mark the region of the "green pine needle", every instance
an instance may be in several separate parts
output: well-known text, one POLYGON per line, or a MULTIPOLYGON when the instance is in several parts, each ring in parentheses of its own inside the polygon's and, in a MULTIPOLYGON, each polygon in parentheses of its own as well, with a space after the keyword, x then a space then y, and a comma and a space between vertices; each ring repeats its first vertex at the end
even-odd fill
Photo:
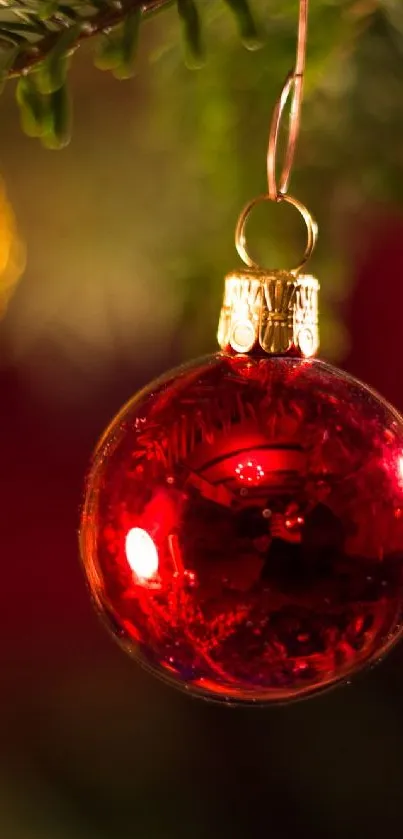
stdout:
POLYGON ((224 0, 234 14, 241 38, 246 48, 252 50, 258 49, 262 44, 261 38, 259 34, 256 22, 251 10, 248 0, 224 0))
MULTIPOLYGON (((127 79, 135 74, 137 47, 141 20, 143 16, 175 4, 182 27, 186 65, 192 68, 202 67, 205 59, 205 52, 198 0, 119 0, 89 0, 84 4, 78 0, 19 0, 14 6, 0 7, 0 82, 11 75, 23 75, 17 86, 17 98, 23 130, 30 136, 39 137, 48 148, 60 148, 67 144, 70 133, 70 104, 66 86, 70 57, 83 39, 99 35, 94 60, 96 67, 111 71, 117 79, 127 79)), ((247 0, 224 0, 235 16, 243 42, 250 50, 260 44, 257 28, 247 0)))
POLYGON ((202 38, 200 16, 194 0, 177 0, 178 13, 182 22, 184 46, 185 46, 185 58, 187 66, 192 69, 200 68, 204 64, 205 58, 205 52, 202 38))

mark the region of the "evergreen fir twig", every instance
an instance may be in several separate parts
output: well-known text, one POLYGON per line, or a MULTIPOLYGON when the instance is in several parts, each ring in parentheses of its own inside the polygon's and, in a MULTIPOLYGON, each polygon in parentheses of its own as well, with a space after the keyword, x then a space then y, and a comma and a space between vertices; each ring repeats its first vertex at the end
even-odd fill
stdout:
MULTIPOLYGON (((99 35, 95 61, 97 67, 109 70, 120 80, 134 75, 137 43, 141 19, 170 6, 175 6, 181 20, 187 65, 194 67, 202 66, 204 54, 198 0, 89 0, 85 3, 78 0, 0 0, 0 88, 7 78, 20 76, 17 88, 17 98, 23 130, 30 136, 38 136, 47 148, 60 148, 68 144, 70 133, 70 101, 67 88, 67 75, 69 58, 83 40, 99 35)), ((253 39, 255 28, 249 8, 249 0, 226 0, 235 15, 245 46, 255 46, 253 39)))
POLYGON ((17 48, 16 54, 7 70, 7 76, 21 75, 32 69, 52 52, 57 44, 61 35, 68 27, 81 25, 71 49, 79 45, 81 41, 102 33, 106 33, 123 22, 130 13, 137 10, 143 15, 148 15, 172 4, 174 0, 93 0, 89 3, 70 2, 60 3, 49 0, 22 0, 6 6, 4 0, 0 4, 0 46, 17 48))

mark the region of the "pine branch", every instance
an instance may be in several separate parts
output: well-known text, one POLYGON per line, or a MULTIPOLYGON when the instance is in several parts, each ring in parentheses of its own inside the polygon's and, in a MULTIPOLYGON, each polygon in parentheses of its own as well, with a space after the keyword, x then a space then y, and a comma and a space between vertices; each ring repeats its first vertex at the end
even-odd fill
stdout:
MULTIPOLYGON (((30 136, 39 137, 47 148, 61 148, 70 141, 71 107, 67 87, 68 60, 83 40, 99 35, 95 63, 100 69, 111 70, 117 79, 129 78, 134 74, 137 44, 141 19, 175 4, 181 22, 186 51, 186 64, 197 68, 203 63, 204 51, 197 0, 74 0, 0 0, 0 86, 8 78, 18 76, 17 98, 23 130, 30 136)), ((237 19, 241 37, 248 48, 255 48, 258 40, 256 27, 249 9, 249 0, 224 0, 237 19)))
POLYGON ((50 54, 58 43, 61 35, 68 27, 77 26, 77 34, 69 50, 73 50, 82 41, 101 33, 106 33, 123 22, 129 13, 138 10, 144 15, 150 15, 172 4, 174 0, 107 0, 92 0, 92 4, 46 2, 42 0, 36 3, 29 0, 21 0, 10 6, 4 6, 5 0, 0 2, 0 40, 0 45, 11 53, 11 62, 6 68, 6 72, 9 77, 20 75, 29 71, 50 54))

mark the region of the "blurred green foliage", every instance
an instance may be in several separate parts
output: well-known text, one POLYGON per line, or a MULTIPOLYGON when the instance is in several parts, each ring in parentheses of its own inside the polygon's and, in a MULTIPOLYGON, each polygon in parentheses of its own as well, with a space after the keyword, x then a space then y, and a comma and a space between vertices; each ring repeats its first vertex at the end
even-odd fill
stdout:
MULTIPOLYGON (((141 3, 137 0, 92 0, 88 3, 66 0, 62 3, 46 0, 13 0, 0 8, 0 72, 4 76, 29 72, 34 74, 29 93, 21 93, 17 98, 21 113, 22 127, 31 135, 42 137, 48 147, 64 146, 68 138, 69 104, 66 86, 68 59, 81 40, 98 35, 95 62, 98 67, 111 70, 117 78, 128 78, 135 73, 138 35, 141 16, 175 7, 181 21, 186 63, 191 67, 202 66, 205 56, 205 40, 214 30, 209 26, 220 26, 224 18, 224 7, 232 12, 240 37, 247 48, 253 50, 267 43, 272 32, 275 36, 275 43, 271 38, 269 50, 271 61, 292 63, 293 40, 299 4, 293 0, 201 0, 147 0, 141 3), (47 113, 49 117, 38 121, 32 111, 47 113), (65 92, 59 96, 51 96, 63 88, 65 92)), ((312 53, 310 76, 321 72, 323 63, 338 44, 347 44, 359 36, 360 30, 376 15, 383 16, 397 33, 401 27, 401 14, 397 0, 327 0, 311 5, 311 28, 315 34, 315 41, 311 43, 312 53)), ((176 43, 178 32, 164 22, 161 30, 162 44, 176 43)))

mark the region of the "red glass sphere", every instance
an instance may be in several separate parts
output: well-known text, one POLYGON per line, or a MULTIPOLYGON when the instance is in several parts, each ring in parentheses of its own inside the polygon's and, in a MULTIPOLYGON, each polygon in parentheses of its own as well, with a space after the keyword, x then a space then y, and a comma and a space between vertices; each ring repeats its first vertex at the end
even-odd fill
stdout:
POLYGON ((285 357, 258 358, 217 354, 172 371, 135 396, 115 418, 98 445, 89 475, 81 529, 81 553, 95 604, 120 643, 152 672, 198 695, 233 702, 267 702, 297 698, 349 678, 354 671, 384 654, 401 633, 403 597, 403 420, 391 406, 364 385, 325 363, 285 357))

